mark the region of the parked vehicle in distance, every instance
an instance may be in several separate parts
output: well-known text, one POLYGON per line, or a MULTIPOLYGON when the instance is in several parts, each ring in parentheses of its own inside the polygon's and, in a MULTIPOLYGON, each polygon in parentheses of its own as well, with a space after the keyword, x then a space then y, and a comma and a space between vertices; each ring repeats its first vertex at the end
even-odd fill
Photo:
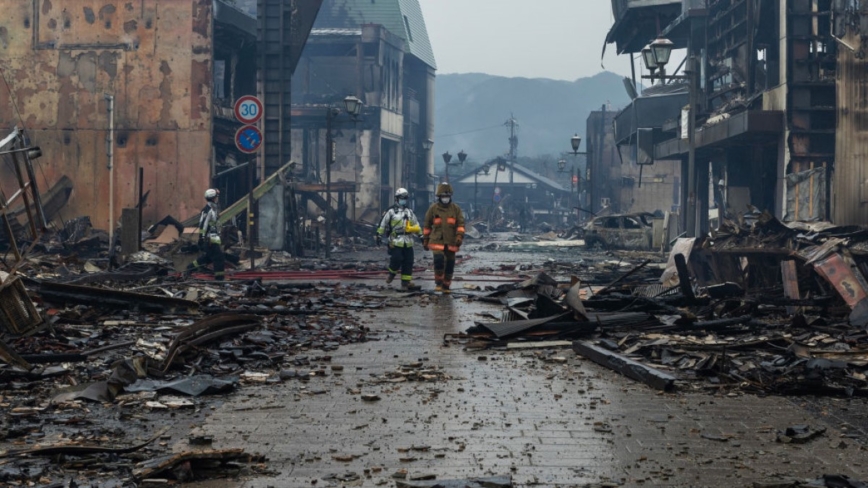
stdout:
POLYGON ((600 247, 607 249, 651 250, 653 242, 653 226, 650 220, 655 216, 650 213, 611 215, 595 217, 584 226, 584 239, 587 247, 600 247))

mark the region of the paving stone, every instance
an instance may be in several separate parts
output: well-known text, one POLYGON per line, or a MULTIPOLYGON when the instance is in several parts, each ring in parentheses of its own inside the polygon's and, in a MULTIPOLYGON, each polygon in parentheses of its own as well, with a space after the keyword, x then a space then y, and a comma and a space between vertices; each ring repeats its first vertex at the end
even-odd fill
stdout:
MULTIPOLYGON (((865 479, 865 451, 854 441, 839 449, 840 426, 816 416, 785 398, 744 395, 732 398, 699 393, 661 394, 561 350, 556 355, 567 357, 566 363, 545 363, 525 351, 465 352, 457 343, 443 348, 443 334, 465 330, 480 312, 500 313, 501 307, 452 297, 397 299, 390 308, 360 315, 371 329, 382 333, 379 342, 344 346, 330 353, 332 363, 344 366, 342 374, 311 378, 308 388, 326 390, 320 395, 307 395, 296 380, 261 388, 259 403, 245 402, 241 396, 231 397, 204 422, 201 431, 214 439, 213 448, 243 447, 252 452, 267 453, 269 469, 281 473, 270 478, 234 480, 235 484, 198 486, 328 486, 323 478, 331 473, 362 472, 376 465, 382 471, 361 477, 358 486, 394 485, 390 475, 401 468, 446 479, 511 474, 518 485, 571 486, 612 481, 628 486, 748 486, 779 472, 795 478, 812 479, 829 472, 865 479), (373 379, 423 358, 425 367, 438 367, 452 380, 371 385, 373 379), (821 438, 804 445, 774 443, 776 431, 798 423, 829 429, 821 438), (701 438, 702 432, 731 437, 727 443, 701 438), (416 445, 432 446, 430 451, 397 451, 416 445), (257 411, 255 405, 283 405, 287 408, 257 411), (379 395, 379 401, 362 402, 361 394, 379 395), (336 461, 333 455, 354 455, 350 461, 336 461), (611 426, 611 431, 597 431, 594 424, 611 426), (413 456, 416 462, 400 461, 413 456)), ((293 369, 290 357, 283 369, 293 369)))

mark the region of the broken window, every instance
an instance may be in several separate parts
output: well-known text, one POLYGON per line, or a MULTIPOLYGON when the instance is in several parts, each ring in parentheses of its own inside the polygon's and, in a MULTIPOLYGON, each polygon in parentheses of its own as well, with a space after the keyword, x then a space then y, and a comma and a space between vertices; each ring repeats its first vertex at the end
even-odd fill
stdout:
POLYGON ((637 220, 633 218, 625 218, 624 221, 624 228, 627 229, 640 229, 643 227, 641 223, 637 220))
POLYGON ((218 99, 226 98, 225 93, 225 78, 226 64, 225 60, 217 59, 214 62, 213 80, 214 92, 214 97, 218 99))

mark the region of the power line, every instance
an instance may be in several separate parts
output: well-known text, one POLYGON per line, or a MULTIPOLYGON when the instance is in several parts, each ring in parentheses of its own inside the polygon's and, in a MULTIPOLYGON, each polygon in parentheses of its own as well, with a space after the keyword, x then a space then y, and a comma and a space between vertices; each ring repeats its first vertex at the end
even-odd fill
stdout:
POLYGON ((498 124, 493 126, 482 128, 470 130, 462 132, 455 133, 442 135, 436 135, 437 138, 442 138, 449 137, 482 131, 489 130, 502 127, 502 124, 498 124))

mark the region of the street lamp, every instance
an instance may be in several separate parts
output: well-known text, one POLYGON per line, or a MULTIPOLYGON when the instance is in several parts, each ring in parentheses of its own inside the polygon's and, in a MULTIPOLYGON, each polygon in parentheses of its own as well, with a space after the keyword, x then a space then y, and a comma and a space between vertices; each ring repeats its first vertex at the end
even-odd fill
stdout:
POLYGON ((696 153, 695 131, 697 98, 696 57, 692 52, 688 52, 687 67, 683 76, 669 76, 665 74, 665 66, 669 62, 674 43, 666 38, 658 38, 645 47, 651 51, 651 56, 646 55, 643 48, 643 59, 651 74, 642 78, 653 80, 658 79, 662 81, 678 79, 687 80, 689 101, 688 128, 688 157, 687 200, 684 215, 684 224, 687 237, 695 237, 700 233, 704 233, 708 216, 708 202, 704 201, 697 209, 697 195, 699 187, 697 186, 695 157, 696 153), (652 68, 659 69, 660 73, 654 74, 652 68))
POLYGON ((462 150, 458 153, 458 162, 451 163, 453 157, 448 151, 443 153, 442 157, 445 165, 445 179, 446 183, 450 183, 449 176, 449 167, 463 165, 468 155, 462 150))
POLYGON ((361 100, 354 96, 347 96, 344 100, 345 109, 347 113, 354 117, 356 117, 360 114, 361 110, 362 104, 361 100))
POLYGON ((576 134, 572 136, 570 141, 573 150, 572 153, 574 156, 581 155, 587 155, 587 152, 579 152, 580 144, 581 146, 582 138, 576 134))
POLYGON ((652 49, 650 44, 647 44, 641 51, 642 58, 646 67, 652 74, 656 71, 658 66, 652 49))
MULTIPOLYGON (((331 167, 335 160, 335 144, 332 133, 332 125, 337 116, 341 113, 341 109, 334 107, 329 107, 326 112, 326 206, 325 210, 326 214, 326 241, 325 256, 328 260, 331 255, 331 231, 334 218, 331 206, 331 167)), ((344 110, 355 120, 361 112, 363 102, 355 96, 350 95, 344 98, 344 110)))
POLYGON ((474 173, 474 210, 478 218, 478 176, 482 173, 488 176, 490 169, 490 164, 486 163, 474 173))
MULTIPOLYGON (((577 199, 577 218, 581 219, 580 207, 582 206, 579 180, 580 182, 578 163, 576 162, 571 172, 572 173, 570 182, 571 186, 575 183, 577 199)), ((577 133, 571 137, 570 142, 572 149, 572 155, 577 159, 579 155, 583 155, 587 156, 589 152, 583 152, 579 151, 582 139, 577 133)), ((589 163, 586 158, 586 169, 589 163)))
POLYGON ((674 44, 673 42, 665 38, 656 38, 650 45, 656 67, 661 71, 661 76, 665 76, 664 70, 670 59, 674 44))

